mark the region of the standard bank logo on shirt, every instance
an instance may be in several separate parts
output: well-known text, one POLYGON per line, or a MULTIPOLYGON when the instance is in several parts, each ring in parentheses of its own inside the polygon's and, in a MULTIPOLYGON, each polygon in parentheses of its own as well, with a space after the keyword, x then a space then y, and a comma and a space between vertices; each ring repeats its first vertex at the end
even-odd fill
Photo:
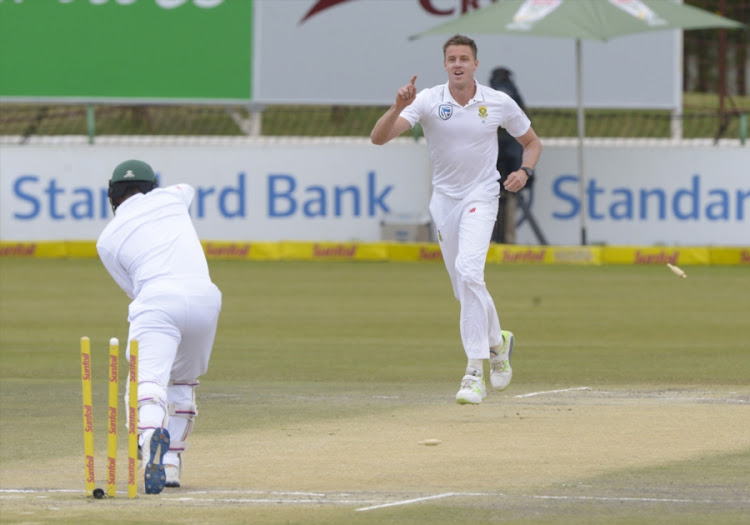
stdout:
POLYGON ((452 115, 452 106, 449 104, 441 104, 438 111, 439 113, 440 118, 444 120, 448 120, 452 115))

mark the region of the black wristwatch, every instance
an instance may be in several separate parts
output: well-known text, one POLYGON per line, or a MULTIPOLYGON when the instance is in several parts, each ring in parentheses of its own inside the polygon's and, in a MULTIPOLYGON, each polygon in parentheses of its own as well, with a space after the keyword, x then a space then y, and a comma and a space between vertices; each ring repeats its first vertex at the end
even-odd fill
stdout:
POLYGON ((521 167, 520 170, 523 170, 527 175, 529 179, 533 177, 535 173, 534 174, 534 169, 527 167, 521 167))

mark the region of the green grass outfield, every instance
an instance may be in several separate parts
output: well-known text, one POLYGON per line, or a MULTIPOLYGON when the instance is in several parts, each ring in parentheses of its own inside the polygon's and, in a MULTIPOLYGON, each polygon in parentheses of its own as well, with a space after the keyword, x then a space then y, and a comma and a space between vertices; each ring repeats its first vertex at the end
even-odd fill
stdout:
MULTIPOLYGON (((750 440, 722 438, 721 428, 748 427, 750 419, 750 269, 742 267, 690 266, 687 279, 678 278, 662 266, 487 265, 486 281, 498 307, 503 328, 515 332, 514 379, 509 391, 491 395, 481 407, 459 407, 452 402, 466 362, 458 335, 458 308, 442 263, 300 262, 210 261, 211 275, 223 293, 223 308, 210 368, 198 391, 199 415, 195 436, 196 457, 210 453, 223 436, 247 436, 249 450, 266 438, 269 452, 254 461, 264 477, 236 483, 236 488, 275 491, 345 492, 347 472, 335 479, 302 475, 315 458, 315 444, 338 433, 347 447, 345 418, 366 419, 375 428, 398 430, 401 416, 406 436, 420 427, 438 435, 441 429, 493 423, 492 409, 532 433, 564 423, 554 419, 567 410, 617 411, 607 399, 622 400, 624 414, 639 407, 664 409, 665 417, 695 406, 697 421, 713 421, 717 442, 679 456, 589 471, 563 483, 560 478, 512 483, 499 471, 477 470, 477 485, 501 492, 503 500, 463 495, 361 513, 346 505, 224 502, 187 506, 152 500, 92 502, 83 497, 79 340, 84 335, 92 339, 98 452, 103 451, 106 357, 109 338, 118 337, 125 348, 128 300, 96 259, 38 259, 0 258, 0 463, 5 474, 0 475, 0 523, 79 523, 83 520, 111 523, 153 523, 153 511, 162 523, 744 523, 750 513, 750 440), (296 457, 299 479, 285 482, 273 467, 274 443, 303 431, 311 452, 296 457), (575 399, 539 401, 521 395, 585 387, 598 397, 580 391, 575 399), (734 411, 724 419, 705 410, 726 405, 734 411), (672 393, 681 399, 675 404, 659 404, 672 393), (540 418, 523 419, 522 411, 539 411, 540 418), (34 493, 61 488, 80 492, 34 493), (573 486, 580 499, 567 499, 573 486)), ((438 485, 400 483, 397 475, 380 476, 376 461, 353 489, 360 491, 368 478, 367 492, 402 500, 421 490, 455 493, 451 480, 472 485, 457 469, 438 485)), ((713 429, 692 426, 688 415, 664 429, 659 445, 685 445, 694 431, 703 438, 713 429)), ((232 479, 238 472, 213 472, 209 459, 194 462, 190 486, 200 488, 202 473, 232 479)), ((602 438, 617 443, 620 435, 605 436, 618 420, 603 419, 602 438)), ((416 470, 437 468, 408 455, 416 470)), ((643 418, 658 426, 660 418, 649 413, 643 418)), ((246 447, 229 453, 229 457, 243 457, 246 447)), ((335 460, 344 468, 349 460, 346 455, 335 460)), ((492 443, 493 435, 480 435, 478 439, 492 443)), ((435 450, 449 452, 448 441, 435 450)))

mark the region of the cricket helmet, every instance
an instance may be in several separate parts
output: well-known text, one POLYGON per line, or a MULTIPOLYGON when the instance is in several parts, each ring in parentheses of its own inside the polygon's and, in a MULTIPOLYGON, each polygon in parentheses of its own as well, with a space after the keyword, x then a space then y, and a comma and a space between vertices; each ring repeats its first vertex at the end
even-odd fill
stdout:
POLYGON ((114 212, 123 200, 134 193, 147 193, 159 186, 153 170, 150 165, 142 161, 132 159, 123 162, 116 166, 109 182, 108 196, 114 212))
POLYGON ((136 160, 126 160, 115 167, 111 178, 109 182, 110 186, 117 182, 143 181, 146 182, 156 182, 155 174, 150 165, 142 161, 136 160))

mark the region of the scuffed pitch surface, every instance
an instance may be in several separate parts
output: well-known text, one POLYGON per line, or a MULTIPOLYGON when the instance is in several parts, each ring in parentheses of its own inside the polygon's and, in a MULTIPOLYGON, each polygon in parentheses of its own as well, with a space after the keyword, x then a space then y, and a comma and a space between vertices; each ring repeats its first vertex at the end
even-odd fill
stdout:
POLYGON ((83 497, 81 457, 50 457, 4 464, 0 496, 5 517, 49 518, 57 513, 92 512, 106 516, 105 509, 117 507, 117 517, 136 516, 146 508, 158 507, 187 523, 209 519, 219 509, 230 511, 226 519, 272 519, 260 509, 270 508, 283 519, 342 522, 367 522, 379 516, 409 516, 415 511, 433 523, 449 522, 453 511, 478 519, 495 516, 522 520, 548 515, 564 519, 566 507, 592 506, 594 513, 625 515, 646 513, 657 523, 676 523, 690 515, 720 512, 729 520, 750 511, 750 480, 722 464, 725 457, 746 458, 750 450, 750 389, 729 388, 611 389, 595 388, 549 392, 545 389, 491 393, 481 406, 457 406, 451 396, 419 391, 380 396, 354 391, 302 396, 279 392, 259 395, 242 389, 204 398, 206 410, 221 399, 282 412, 297 404, 327 405, 330 415, 292 422, 280 420, 240 432, 217 433, 215 422, 209 420, 211 431, 196 431, 182 488, 128 502, 123 491, 118 500, 94 502, 83 497), (418 443, 426 439, 441 439, 440 446, 426 447, 418 443), (243 518, 237 507, 251 507, 243 518))

